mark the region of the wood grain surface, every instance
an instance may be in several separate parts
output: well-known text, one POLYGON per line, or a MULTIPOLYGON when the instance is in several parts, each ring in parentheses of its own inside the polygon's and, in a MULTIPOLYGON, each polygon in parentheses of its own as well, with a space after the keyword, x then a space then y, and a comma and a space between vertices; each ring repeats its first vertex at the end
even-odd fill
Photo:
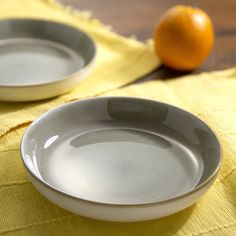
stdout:
MULTIPOLYGON (((200 67, 189 73, 198 73, 204 71, 208 71, 224 69, 232 67, 236 65, 236 0, 200 0, 196 1, 186 0, 179 1, 175 0, 97 0, 59 0, 64 4, 72 6, 75 8, 83 10, 88 10, 93 12, 93 16, 99 19, 104 23, 111 26, 117 32, 125 36, 129 36, 136 35, 138 39, 145 42, 149 38, 151 38, 157 22, 162 13, 172 6, 179 4, 185 4, 201 8, 209 14, 214 24, 216 38, 214 48, 208 59, 200 67)), ((162 66, 155 71, 141 80, 141 81, 161 78, 165 79, 175 77, 186 73, 171 70, 163 66, 162 66)))

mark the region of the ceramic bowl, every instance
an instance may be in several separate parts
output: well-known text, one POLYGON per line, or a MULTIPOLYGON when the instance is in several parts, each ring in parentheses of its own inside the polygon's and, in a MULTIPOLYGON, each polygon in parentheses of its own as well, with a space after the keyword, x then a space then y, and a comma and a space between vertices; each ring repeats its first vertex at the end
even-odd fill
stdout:
POLYGON ((53 97, 67 92, 76 86, 85 78, 94 62, 96 51, 94 42, 88 35, 81 31, 70 26, 54 22, 29 19, 9 19, 9 20, 0 20, 0 100, 7 101, 33 101, 53 97))
POLYGON ((159 218, 175 213, 188 207, 194 203, 209 189, 216 177, 221 163, 221 148, 218 140, 210 128, 203 122, 192 114, 173 106, 155 101, 129 97, 101 97, 72 102, 58 107, 43 115, 30 125, 23 137, 21 147, 22 159, 33 185, 47 198, 59 206, 80 215, 102 220, 115 221, 139 221, 159 218))

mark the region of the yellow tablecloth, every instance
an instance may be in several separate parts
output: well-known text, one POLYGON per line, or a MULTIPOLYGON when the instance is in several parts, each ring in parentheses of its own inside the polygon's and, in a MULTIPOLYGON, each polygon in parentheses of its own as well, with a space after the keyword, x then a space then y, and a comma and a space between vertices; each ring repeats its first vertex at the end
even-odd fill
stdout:
POLYGON ((217 235, 231 236, 236 235, 236 126, 236 69, 188 76, 169 80, 154 81, 130 86, 120 89, 113 90, 152 70, 159 62, 148 47, 133 40, 123 38, 111 32, 95 20, 89 20, 81 13, 73 13, 50 0, 0 0, 0 17, 42 17, 69 23, 86 31, 96 40, 99 48, 99 57, 97 67, 88 80, 72 92, 57 98, 41 102, 23 104, 7 103, 0 103, 0 163, 0 235, 83 235, 87 236, 106 235, 136 236, 157 235, 163 236, 174 235, 217 235), (61 209, 47 200, 36 191, 28 180, 20 159, 19 144, 23 133, 30 122, 43 112, 59 104, 72 100, 96 95, 117 95, 136 96, 155 99, 173 104, 183 108, 199 116, 213 128, 220 138, 224 151, 224 161, 218 178, 208 193, 195 205, 179 213, 162 219, 144 222, 130 223, 112 223, 93 220, 78 216, 61 209))

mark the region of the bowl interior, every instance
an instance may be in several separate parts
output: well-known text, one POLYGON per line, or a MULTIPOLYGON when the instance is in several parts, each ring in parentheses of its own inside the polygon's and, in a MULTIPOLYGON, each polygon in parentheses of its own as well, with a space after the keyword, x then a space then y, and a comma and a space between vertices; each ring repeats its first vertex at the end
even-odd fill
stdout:
POLYGON ((212 177, 219 167, 221 151, 219 143, 214 134, 206 124, 191 114, 172 106, 154 101, 136 98, 120 97, 103 97, 73 102, 59 107, 45 114, 30 126, 22 139, 22 154, 23 160, 29 172, 35 177, 63 193, 83 199, 108 204, 142 204, 163 201, 188 193, 212 177))
POLYGON ((4 20, 0 21, 0 71, 1 75, 0 82, 0 86, 16 86, 33 85, 54 82, 65 78, 68 76, 76 73, 89 64, 93 59, 95 55, 95 46, 92 40, 82 31, 66 25, 54 22, 29 19, 14 19, 10 20, 4 20))

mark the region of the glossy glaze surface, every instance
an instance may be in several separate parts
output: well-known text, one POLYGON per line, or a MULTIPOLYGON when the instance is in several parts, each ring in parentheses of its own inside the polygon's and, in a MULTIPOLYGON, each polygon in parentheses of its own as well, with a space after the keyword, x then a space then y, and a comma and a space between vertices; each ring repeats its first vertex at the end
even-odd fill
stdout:
MULTIPOLYGON (((213 132, 201 121, 191 114, 172 106, 154 101, 136 98, 116 97, 103 97, 73 102, 59 107, 44 115, 31 125, 24 137, 22 143, 22 158, 30 174, 55 194, 59 194, 63 198, 81 201, 94 206, 112 207, 111 212, 106 215, 96 216, 85 214, 92 217, 109 220, 109 216, 117 207, 128 208, 150 207, 154 205, 172 205, 172 208, 163 213, 157 213, 156 217, 164 216, 184 208, 196 201, 198 197, 210 187, 219 169, 221 157, 221 151, 219 143, 213 132)), ((124 220, 136 220, 131 212, 131 216, 123 216, 124 220)), ((71 208, 59 203, 62 207, 71 210, 71 208)), ((85 213, 80 210, 74 212, 84 215, 85 213)), ((52 199, 46 195, 51 200, 58 203, 54 198, 52 199)), ((143 219, 140 211, 139 219, 143 219)))
POLYGON ((54 22, 28 19, 19 20, 0 20, 0 75, 0 100, 18 101, 37 100, 58 95, 71 89, 83 79, 83 74, 89 67, 95 56, 95 46, 92 40, 84 33, 72 27, 54 22), (28 90, 34 90, 33 94, 28 90), (42 86, 44 91, 42 94, 42 86), (51 88, 53 84, 54 89, 51 88))
POLYGON ((63 78, 75 72, 79 69, 83 68, 84 64, 84 59, 79 54, 75 53, 70 49, 59 44, 53 43, 50 41, 35 39, 19 39, 15 40, 9 40, 4 43, 0 46, 0 73, 5 75, 0 78, 1 85, 10 86, 15 86, 30 85, 46 83, 52 82, 58 80, 58 78, 63 78))
POLYGON ((80 135, 75 132, 51 145, 49 149, 41 159, 39 170, 43 179, 60 190, 74 196, 98 202, 114 204, 135 204, 155 202, 169 199, 187 192, 195 187, 199 181, 203 171, 203 161, 198 153, 194 153, 178 142, 168 137, 162 137, 157 134, 147 132, 144 130, 140 130, 124 128, 109 128, 96 130, 80 135))

